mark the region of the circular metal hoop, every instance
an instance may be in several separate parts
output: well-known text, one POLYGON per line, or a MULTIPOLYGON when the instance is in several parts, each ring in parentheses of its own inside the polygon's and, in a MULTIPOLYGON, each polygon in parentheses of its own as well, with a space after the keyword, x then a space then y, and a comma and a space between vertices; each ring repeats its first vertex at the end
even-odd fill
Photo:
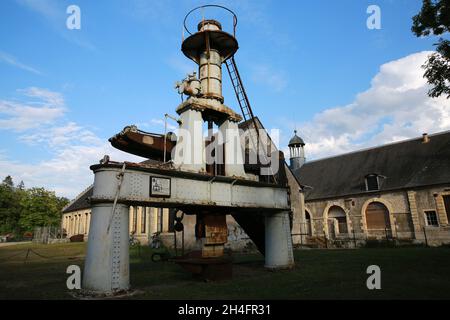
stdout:
POLYGON ((187 19, 193 12, 203 8, 210 7, 214 7, 222 9, 227 11, 233 15, 233 36, 235 37, 236 28, 237 24, 237 15, 231 10, 223 6, 217 5, 204 5, 195 8, 188 12, 185 17, 183 22, 184 26, 184 28, 189 35, 193 35, 192 34, 189 30, 186 25, 187 19))

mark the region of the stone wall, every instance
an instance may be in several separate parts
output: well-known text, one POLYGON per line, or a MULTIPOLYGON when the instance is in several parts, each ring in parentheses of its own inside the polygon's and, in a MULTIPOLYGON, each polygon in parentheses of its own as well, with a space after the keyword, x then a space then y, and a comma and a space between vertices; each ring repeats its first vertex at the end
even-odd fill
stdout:
POLYGON ((415 242, 424 242, 427 232, 427 241, 431 245, 450 243, 450 236, 447 213, 443 204, 442 196, 450 194, 449 186, 443 186, 387 192, 372 192, 343 198, 306 201, 305 208, 311 217, 313 228, 313 236, 332 238, 328 221, 328 212, 331 207, 336 206, 342 208, 346 213, 349 238, 355 237, 360 240, 373 238, 382 239, 387 237, 402 240, 411 240, 415 242), (367 206, 373 202, 380 202, 388 209, 390 229, 385 232, 381 231, 377 234, 367 228, 366 213, 367 206), (435 210, 439 221, 439 226, 428 226, 425 215, 426 210, 435 210))

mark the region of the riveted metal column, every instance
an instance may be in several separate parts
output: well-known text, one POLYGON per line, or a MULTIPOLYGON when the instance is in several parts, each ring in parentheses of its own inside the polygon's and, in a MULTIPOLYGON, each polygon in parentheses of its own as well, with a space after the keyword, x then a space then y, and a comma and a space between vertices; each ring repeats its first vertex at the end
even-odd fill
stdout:
POLYGON ((266 215, 265 220, 265 267, 271 269, 278 269, 291 268, 294 264, 292 241, 289 219, 289 213, 286 211, 279 213, 266 215))
POLYGON ((117 204, 113 215, 112 211, 113 203, 106 203, 92 205, 92 210, 86 259, 84 269, 82 286, 83 290, 90 291, 97 293, 111 293, 129 289, 129 216, 129 207, 122 204, 117 204))

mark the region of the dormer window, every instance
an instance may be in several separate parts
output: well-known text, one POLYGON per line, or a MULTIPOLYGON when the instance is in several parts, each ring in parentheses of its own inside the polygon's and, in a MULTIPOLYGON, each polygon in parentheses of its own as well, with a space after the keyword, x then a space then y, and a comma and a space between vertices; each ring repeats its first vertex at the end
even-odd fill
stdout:
POLYGON ((379 175, 375 174, 370 174, 366 176, 365 181, 366 187, 366 191, 376 191, 380 189, 380 182, 379 175))

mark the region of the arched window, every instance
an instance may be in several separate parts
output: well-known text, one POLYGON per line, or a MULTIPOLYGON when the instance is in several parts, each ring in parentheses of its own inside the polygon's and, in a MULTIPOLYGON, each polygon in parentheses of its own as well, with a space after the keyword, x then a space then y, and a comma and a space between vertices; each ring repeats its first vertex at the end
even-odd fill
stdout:
POLYGON ((147 220, 147 207, 142 207, 141 210, 141 233, 144 234, 147 232, 147 228, 146 224, 147 220))
POLYGON ((308 236, 312 236, 312 223, 310 213, 307 211, 305 211, 305 215, 306 229, 306 233, 308 236))
POLYGON ((85 219, 84 220, 85 224, 84 229, 84 234, 87 234, 88 233, 89 223, 88 218, 88 214, 86 211, 85 215, 85 219))
POLYGON ((75 232, 73 233, 78 234, 79 230, 78 215, 75 215, 75 232))
POLYGON ((365 213, 366 215, 366 222, 368 231, 383 231, 387 229, 390 230, 391 226, 389 216, 389 212, 385 205, 379 202, 373 202, 368 205, 365 213))
POLYGON ((347 223, 347 219, 345 211, 341 207, 337 206, 333 206, 329 208, 328 213, 328 231, 330 238, 332 238, 340 234, 347 234, 348 232, 347 223))
POLYGON ((137 226, 138 212, 138 208, 139 207, 136 206, 132 207, 132 229, 131 231, 134 235, 137 231, 137 226))

